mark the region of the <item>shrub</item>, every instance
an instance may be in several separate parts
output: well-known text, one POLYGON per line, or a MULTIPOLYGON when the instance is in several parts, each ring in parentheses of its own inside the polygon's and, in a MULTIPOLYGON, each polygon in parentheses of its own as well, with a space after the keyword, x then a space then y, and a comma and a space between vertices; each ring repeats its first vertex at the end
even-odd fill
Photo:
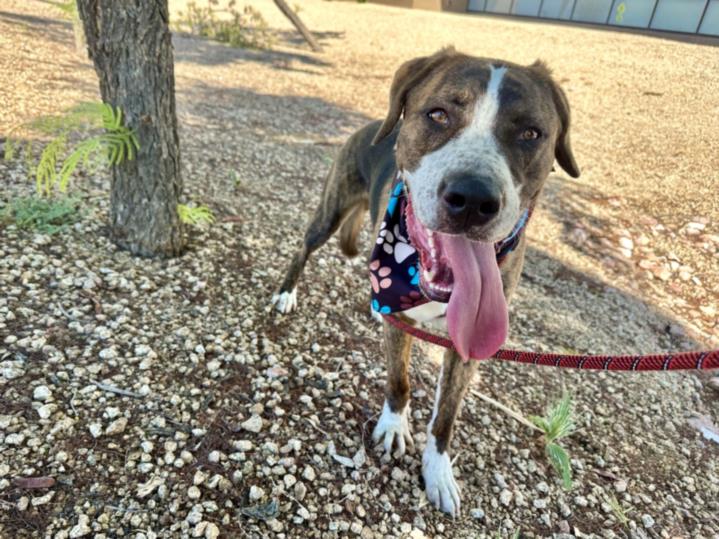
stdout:
POLYGON ((241 10, 235 7, 235 0, 229 0, 226 10, 217 8, 218 0, 208 0, 207 6, 201 6, 194 2, 189 2, 185 11, 178 11, 178 20, 172 25, 176 31, 184 32, 226 43, 234 47, 263 49, 271 47, 272 40, 266 21, 258 11, 250 6, 246 6, 241 10), (219 17, 224 12, 228 13, 230 17, 219 17))

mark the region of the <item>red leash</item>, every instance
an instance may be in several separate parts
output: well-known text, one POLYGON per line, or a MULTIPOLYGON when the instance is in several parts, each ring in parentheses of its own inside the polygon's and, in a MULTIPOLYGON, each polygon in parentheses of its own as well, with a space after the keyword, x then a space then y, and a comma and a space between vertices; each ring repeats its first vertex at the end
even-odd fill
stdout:
MULTIPOLYGON (((522 351, 501 349, 492 358, 507 361, 512 361, 537 365, 584 369, 630 371, 649 371, 672 370, 701 369, 712 369, 719 368, 719 350, 686 352, 669 354, 605 356, 606 355, 573 355, 522 351)), ((450 349, 454 349, 452 341, 448 338, 432 334, 411 325, 392 315, 384 315, 385 320, 397 328, 419 339, 450 349)))

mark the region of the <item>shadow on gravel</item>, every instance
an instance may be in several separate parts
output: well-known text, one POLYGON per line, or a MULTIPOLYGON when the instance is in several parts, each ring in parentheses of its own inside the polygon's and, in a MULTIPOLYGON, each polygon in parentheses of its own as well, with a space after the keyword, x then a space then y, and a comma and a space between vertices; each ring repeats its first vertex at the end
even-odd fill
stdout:
POLYGON ((599 354, 643 354, 666 351, 702 350, 703 344, 688 337, 688 333, 681 323, 655 306, 634 295, 579 271, 536 248, 529 247, 517 297, 512 306, 513 333, 521 343, 529 336, 529 343, 535 342, 543 348, 559 352, 599 354))
POLYGON ((201 65, 212 66, 242 61, 262 63, 270 66, 274 69, 312 74, 321 74, 317 71, 308 68, 332 67, 332 64, 310 54, 273 50, 264 50, 232 47, 210 40, 185 34, 181 35, 174 34, 173 41, 175 52, 175 61, 193 63, 201 65), (297 64, 307 66, 307 68, 299 68, 297 64))
POLYGON ((611 209, 618 211, 623 204, 618 198, 609 196, 592 186, 552 174, 547 181, 540 204, 542 208, 550 212, 556 220, 563 224, 562 240, 600 263, 631 265, 630 261, 617 255, 615 236, 622 225, 610 217, 611 209), (603 215, 598 215, 597 207, 611 208, 603 215))
POLYGON ((0 22, 5 22, 13 25, 24 26, 36 32, 45 36, 53 41, 60 42, 72 42, 73 38, 72 25, 69 21, 65 21, 54 18, 39 17, 30 15, 0 11, 0 22))

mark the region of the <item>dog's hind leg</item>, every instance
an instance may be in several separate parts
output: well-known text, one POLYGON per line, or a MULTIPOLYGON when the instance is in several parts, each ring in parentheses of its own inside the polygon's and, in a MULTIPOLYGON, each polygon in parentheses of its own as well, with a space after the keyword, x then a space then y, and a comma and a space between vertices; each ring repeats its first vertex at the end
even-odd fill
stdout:
POLYGON ((476 372, 479 362, 474 360, 464 362, 456 352, 448 350, 445 354, 436 390, 433 414, 427 429, 427 444, 423 452, 422 471, 428 500, 444 512, 457 516, 460 509, 460 491, 452 471, 452 464, 447 452, 451 439, 455 420, 460 408, 461 402, 476 372))
MULTIPOLYGON (((367 191, 357 173, 347 162, 342 166, 335 162, 325 185, 321 201, 306 230, 302 244, 293 257, 279 291, 273 296, 272 302, 279 312, 288 313, 297 307, 296 285, 310 255, 325 243, 345 220, 350 229, 342 234, 342 246, 345 251, 345 242, 349 245, 356 240, 367 205, 367 191)), ((343 151, 338 157, 338 161, 342 163, 343 151)))
POLYGON ((407 445, 414 446, 409 423, 409 399, 410 395, 409 376, 409 366, 412 337, 406 333, 392 326, 384 321, 384 343, 387 366, 387 382, 385 392, 385 399, 381 415, 373 432, 373 440, 377 443, 382 439, 385 451, 390 454, 395 444, 398 456, 404 454, 407 445))

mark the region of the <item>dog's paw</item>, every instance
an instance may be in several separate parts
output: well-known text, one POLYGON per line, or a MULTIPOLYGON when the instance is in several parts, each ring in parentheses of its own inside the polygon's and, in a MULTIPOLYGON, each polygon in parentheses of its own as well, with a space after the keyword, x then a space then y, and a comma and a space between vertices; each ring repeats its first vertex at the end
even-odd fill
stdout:
POLYGON ((370 308, 370 314, 371 318, 375 320, 376 322, 383 323, 383 318, 384 318, 380 313, 376 311, 371 307, 370 308))
POLYGON ((435 437, 430 434, 428 438, 428 442, 423 454, 422 463, 422 470, 427 498, 438 509, 455 517, 459 515, 460 507, 460 491, 452 471, 452 464, 446 451, 442 453, 437 452, 435 437))
POLYGON ((285 314, 289 313, 295 310, 297 306, 297 300, 296 287, 289 292, 283 292, 273 295, 272 299, 272 303, 279 312, 285 314))
POLYGON ((383 444, 385 452, 391 454, 393 445, 396 445, 395 456, 401 456, 405 453, 407 446, 413 447, 414 443, 411 434, 409 422, 409 405, 405 406, 404 410, 400 413, 396 413, 391 411, 386 401, 385 401, 380 418, 373 432, 372 437, 376 444, 383 438, 383 444))

